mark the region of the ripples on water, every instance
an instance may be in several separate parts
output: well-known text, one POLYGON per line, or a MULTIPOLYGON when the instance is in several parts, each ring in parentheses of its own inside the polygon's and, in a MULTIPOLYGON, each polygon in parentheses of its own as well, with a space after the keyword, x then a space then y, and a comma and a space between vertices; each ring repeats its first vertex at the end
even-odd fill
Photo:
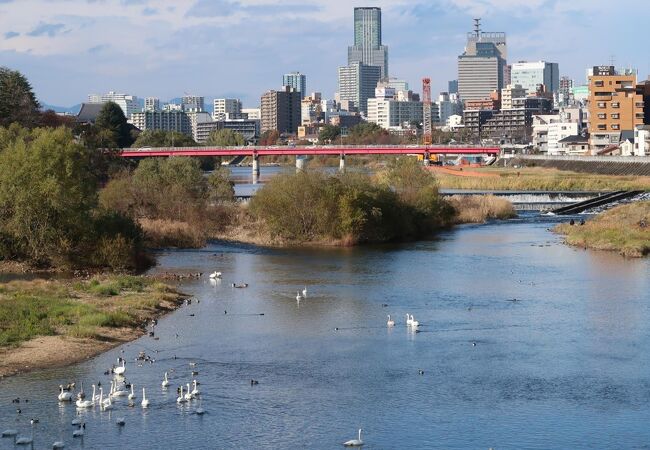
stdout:
MULTIPOLYGON (((287 448, 329 449, 354 436, 362 426, 367 449, 478 448, 644 448, 650 440, 650 383, 648 350, 650 291, 649 261, 625 260, 615 255, 571 249, 547 230, 553 219, 525 218, 515 223, 467 226, 441 236, 438 241, 355 249, 279 250, 216 243, 202 250, 161 252, 159 270, 222 271, 225 277, 217 286, 204 279, 181 285, 200 300, 160 320, 156 341, 146 337, 77 366, 14 377, 0 382, 0 429, 15 428, 29 434, 29 417, 39 416, 35 448, 49 448, 55 440, 65 439, 68 449, 83 445, 71 438, 74 407, 56 405, 57 385, 73 380, 109 384, 103 373, 123 351, 128 360, 127 378, 134 383, 139 398, 144 385, 153 406, 148 410, 126 408, 122 400, 113 412, 83 412, 87 424, 84 448, 220 448, 270 449, 287 448), (196 403, 180 407, 175 403, 175 385, 191 381, 189 362, 196 360, 206 416, 195 415, 196 403), (139 351, 158 351, 156 364, 137 367, 131 362, 139 351), (403 321, 407 311, 422 323, 420 334, 408 332, 403 321), (159 386, 164 372, 172 370, 172 389, 164 393, 159 386), (18 417, 11 397, 30 398, 18 417), (294 295, 306 285, 310 295, 298 305, 294 295), (249 282, 249 289, 230 289, 230 282, 249 282), (385 328, 388 313, 398 322, 394 329, 385 328), (127 418, 124 429, 114 425, 118 416, 127 418)), ((0 449, 13 448, 9 440, 1 439, 0 449)))

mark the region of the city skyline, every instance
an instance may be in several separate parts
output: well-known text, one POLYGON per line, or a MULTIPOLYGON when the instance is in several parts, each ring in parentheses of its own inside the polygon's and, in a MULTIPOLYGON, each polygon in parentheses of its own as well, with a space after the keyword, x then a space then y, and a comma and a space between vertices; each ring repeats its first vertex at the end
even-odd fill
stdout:
MULTIPOLYGON (((473 17, 482 17, 483 29, 508 33, 508 62, 544 60, 559 63, 561 75, 569 75, 579 84, 585 83, 585 68, 599 64, 609 64, 614 56, 616 66, 637 67, 640 79, 645 79, 650 71, 650 64, 632 33, 643 25, 643 15, 600 9, 604 1, 575 0, 569 5, 556 0, 471 0, 347 2, 336 0, 324 4, 311 0, 279 7, 269 0, 244 0, 237 2, 198 0, 0 0, 0 64, 24 72, 31 81, 40 101, 59 106, 70 106, 83 101, 89 93, 115 91, 143 97, 151 96, 169 100, 187 93, 211 97, 242 98, 245 107, 256 106, 263 91, 280 88, 278 80, 284 73, 299 71, 309 78, 309 90, 323 92, 325 97, 333 97, 337 82, 337 69, 347 62, 347 49, 353 37, 353 7, 374 6, 382 8, 383 43, 390 48, 390 75, 408 80, 415 91, 419 91, 422 76, 432 77, 433 92, 446 90, 447 81, 457 77, 457 56, 463 52, 467 32, 471 30, 473 17), (603 33, 608 29, 620 29, 619 33, 603 33)), ((644 5, 640 0, 633 0, 628 12, 644 5)))

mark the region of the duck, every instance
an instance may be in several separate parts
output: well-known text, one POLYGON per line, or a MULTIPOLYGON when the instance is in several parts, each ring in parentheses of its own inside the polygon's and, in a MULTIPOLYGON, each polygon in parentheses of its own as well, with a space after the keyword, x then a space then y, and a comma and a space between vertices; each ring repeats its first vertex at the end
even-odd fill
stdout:
POLYGON ((1 436, 2 437, 4 438, 13 437, 17 436, 18 432, 17 430, 13 429, 9 429, 2 431, 1 436))
POLYGON ((218 279, 222 277, 222 273, 217 271, 215 271, 209 275, 210 279, 218 279))
POLYGON ((120 417, 116 419, 116 424, 119 426, 124 426, 125 424, 125 419, 124 417, 120 417))
POLYGON ((68 402, 72 401, 72 396, 71 392, 67 391, 66 392, 61 384, 60 386, 60 393, 58 396, 58 400, 61 402, 68 402))
POLYGON ((146 397, 145 390, 144 386, 142 389, 143 399, 141 403, 142 408, 145 409, 149 407, 150 403, 150 402, 146 397))
POLYGON ((163 389, 164 389, 168 388, 169 384, 170 384, 168 378, 168 374, 166 371, 164 374, 164 378, 161 384, 163 389))
POLYGON ((343 443, 344 446, 349 447, 359 447, 364 445, 364 443, 361 437, 362 429, 358 429, 358 438, 347 441, 343 443))
POLYGON ((387 326, 390 327, 394 327, 395 325, 395 321, 391 319, 391 315, 388 315, 387 326))

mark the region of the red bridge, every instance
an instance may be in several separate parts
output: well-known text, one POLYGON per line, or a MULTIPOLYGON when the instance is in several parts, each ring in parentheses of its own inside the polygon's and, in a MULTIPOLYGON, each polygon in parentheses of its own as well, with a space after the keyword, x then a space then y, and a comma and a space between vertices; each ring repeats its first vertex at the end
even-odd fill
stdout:
POLYGON ((497 156, 501 150, 497 147, 461 146, 421 146, 413 145, 373 146, 367 145, 353 146, 254 146, 232 147, 219 147, 139 148, 122 149, 121 156, 127 158, 185 156, 193 157, 206 156, 248 156, 252 157, 278 155, 296 156, 329 155, 377 155, 382 154, 393 155, 408 154, 435 155, 439 154, 448 155, 484 155, 497 156))

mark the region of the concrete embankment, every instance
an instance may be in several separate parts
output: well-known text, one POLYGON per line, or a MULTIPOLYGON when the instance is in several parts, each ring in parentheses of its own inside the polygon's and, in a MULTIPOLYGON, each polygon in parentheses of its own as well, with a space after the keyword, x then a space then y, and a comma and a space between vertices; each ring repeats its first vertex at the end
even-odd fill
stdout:
POLYGON ((553 168, 565 171, 610 175, 627 175, 650 176, 650 157, 623 157, 601 156, 554 156, 532 155, 521 155, 511 159, 508 163, 509 168, 515 165, 523 167, 540 167, 553 168))

